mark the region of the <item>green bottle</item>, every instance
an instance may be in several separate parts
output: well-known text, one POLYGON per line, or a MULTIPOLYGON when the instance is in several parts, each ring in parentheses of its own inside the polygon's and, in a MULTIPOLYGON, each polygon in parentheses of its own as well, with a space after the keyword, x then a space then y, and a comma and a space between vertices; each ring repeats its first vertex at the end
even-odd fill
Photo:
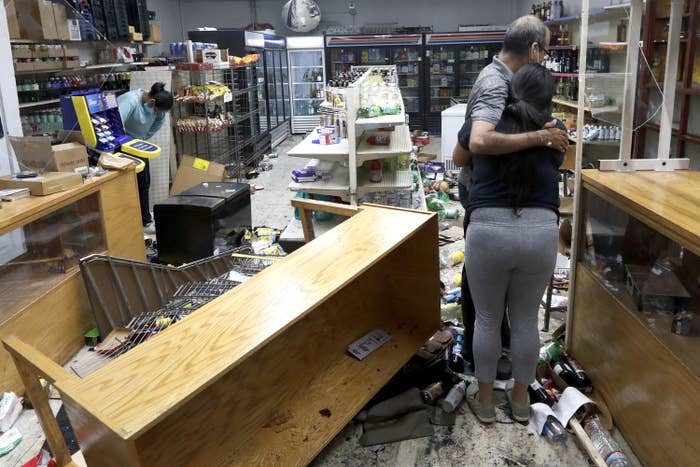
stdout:
POLYGON ((540 359, 547 363, 552 363, 560 360, 563 352, 561 345, 556 341, 551 341, 546 343, 541 347, 540 352, 540 359))

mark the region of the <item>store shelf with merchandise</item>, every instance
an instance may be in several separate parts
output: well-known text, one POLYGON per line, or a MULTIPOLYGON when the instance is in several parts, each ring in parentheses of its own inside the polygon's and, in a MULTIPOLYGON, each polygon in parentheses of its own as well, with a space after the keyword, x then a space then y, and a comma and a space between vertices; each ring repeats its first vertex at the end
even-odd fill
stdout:
POLYGON ((288 186, 291 191, 309 193, 321 195, 338 196, 346 199, 350 196, 349 169, 339 164, 336 164, 329 178, 308 182, 296 182, 292 181, 288 186))
POLYGON ((396 79, 396 67, 392 65, 375 67, 359 67, 364 73, 346 88, 327 88, 328 93, 334 93, 333 101, 343 101, 337 108, 328 102, 319 105, 319 112, 323 115, 334 115, 334 110, 347 117, 347 138, 342 138, 338 144, 322 145, 313 142, 320 138, 316 129, 287 154, 293 157, 312 158, 336 162, 330 177, 310 182, 292 182, 289 186, 290 190, 316 194, 341 196, 356 205, 360 196, 373 193, 411 190, 413 186, 413 178, 408 164, 412 146, 409 129, 406 123, 405 110, 399 87, 391 84, 391 78, 396 79), (368 80, 388 80, 387 88, 398 94, 397 105, 401 111, 395 115, 385 115, 374 117, 356 118, 360 105, 360 94, 369 92, 365 86, 368 80), (366 163, 370 161, 394 158, 397 160, 382 165, 392 170, 382 170, 381 182, 371 181, 370 170, 366 163), (389 138, 388 144, 384 145, 370 139, 381 140, 384 136, 389 138), (384 131, 374 131, 380 128, 384 131), (383 72, 386 76, 381 78, 383 72))
MULTIPOLYGON (((628 48, 626 29, 626 20, 630 4, 625 5, 614 5, 590 12, 588 18, 591 24, 599 23, 608 25, 603 31, 590 38, 586 45, 587 53, 586 89, 585 106, 581 109, 585 114, 585 124, 617 127, 621 119, 622 87, 620 83, 624 83, 626 53, 628 48)), ((553 43, 549 46, 550 54, 547 64, 552 76, 556 78, 557 88, 553 103, 557 117, 576 122, 580 105, 578 101, 579 73, 578 66, 581 61, 580 27, 581 15, 574 15, 544 22, 551 28, 553 43)), ((578 140, 574 137, 570 137, 570 141, 575 144, 580 142, 587 146, 597 146, 603 148, 611 148, 619 147, 619 140, 578 140)))

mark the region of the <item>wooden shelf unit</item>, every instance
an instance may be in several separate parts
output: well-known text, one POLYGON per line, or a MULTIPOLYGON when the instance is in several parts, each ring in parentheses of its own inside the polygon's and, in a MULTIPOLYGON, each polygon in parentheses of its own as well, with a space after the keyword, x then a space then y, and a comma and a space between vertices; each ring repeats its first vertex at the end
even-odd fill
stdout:
MULTIPOLYGON (((83 334, 94 326, 94 320, 79 268, 74 266, 62 274, 44 275, 46 279, 39 281, 37 275, 32 283, 2 303, 10 309, 4 309, 0 321, 0 340, 13 335, 34 346, 52 359, 63 364, 78 351, 84 342, 83 334)), ((47 196, 34 196, 3 204, 0 214, 0 235, 23 228, 61 209, 93 195, 97 197, 98 210, 95 214, 100 217, 90 222, 100 222, 105 246, 98 252, 106 252, 114 256, 141 260, 146 259, 135 174, 133 169, 120 172, 110 172, 102 176, 89 179, 80 186, 47 196)), ((22 382, 7 352, 0 347, 0 391, 23 392, 22 382)))
POLYGON ((606 256, 615 255, 615 244, 620 245, 624 265, 638 260, 633 255, 648 254, 651 258, 649 268, 670 251, 680 253, 680 246, 686 250, 680 266, 689 273, 684 284, 694 298, 690 308, 697 313, 700 290, 691 283, 700 268, 700 222, 696 213, 700 202, 700 173, 693 171, 619 173, 585 169, 582 173, 582 208, 579 212, 580 244, 573 284, 573 303, 570 332, 570 346, 572 353, 583 365, 610 409, 616 423, 643 464, 651 466, 694 465, 700 453, 696 415, 700 409, 700 332, 696 318, 692 336, 681 336, 671 333, 671 315, 655 312, 639 312, 623 281, 600 277, 606 262, 590 267, 591 244, 595 248, 594 233, 606 237, 599 243, 610 250, 606 256), (629 217, 629 221, 608 229, 596 219, 587 216, 595 207, 605 218, 619 220, 623 211, 629 217), (659 251, 638 253, 645 248, 654 248, 657 244, 659 251))
POLYGON ((54 380, 63 400, 88 465, 151 466, 196 465, 304 465, 310 462, 440 326, 439 298, 438 221, 436 214, 365 204, 352 217, 212 302, 83 379, 55 366, 41 354, 12 340, 5 342, 23 365, 54 380), (376 328, 390 333, 392 339, 360 362, 347 352, 348 345, 376 328))

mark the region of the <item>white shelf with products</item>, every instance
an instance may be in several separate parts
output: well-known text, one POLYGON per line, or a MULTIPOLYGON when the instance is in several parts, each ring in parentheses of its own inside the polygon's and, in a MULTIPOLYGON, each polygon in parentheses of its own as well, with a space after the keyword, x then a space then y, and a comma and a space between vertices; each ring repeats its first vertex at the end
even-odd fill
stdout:
POLYGON ((382 182, 371 182, 368 168, 363 167, 359 171, 359 176, 357 190, 357 195, 361 196, 367 193, 383 191, 394 191, 412 189, 413 181, 412 173, 410 169, 391 171, 383 174, 382 182))
MULTIPOLYGON (((367 161, 410 155, 412 148, 409 128, 406 123, 405 110, 399 87, 389 86, 399 94, 397 103, 400 107, 400 112, 396 115, 387 115, 371 118, 356 118, 360 104, 360 93, 364 90, 363 86, 370 77, 377 72, 389 71, 393 76, 397 77, 395 65, 385 66, 359 67, 364 74, 347 88, 326 88, 330 92, 341 95, 344 103, 343 113, 347 116, 347 138, 336 145, 318 145, 311 142, 319 137, 315 130, 287 154, 293 157, 316 158, 326 160, 341 161, 345 164, 337 164, 330 179, 304 183, 290 183, 289 188, 293 191, 300 191, 308 193, 349 197, 350 203, 356 205, 359 197, 367 193, 386 191, 410 190, 413 184, 411 170, 388 170, 382 172, 382 182, 369 182, 369 166, 362 166, 367 161), (373 135, 390 135, 390 144, 386 146, 368 144, 367 138, 373 135), (395 127, 393 132, 374 132, 373 129, 395 127)), ((335 110, 331 104, 325 102, 318 107, 321 114, 331 114, 335 110)))
POLYGON ((356 159, 358 167, 368 160, 388 158, 411 154, 412 144, 409 128, 406 124, 395 128, 394 132, 383 132, 365 131, 362 135, 356 151, 356 159), (378 136, 389 136, 390 140, 390 144, 385 146, 370 145, 366 140, 371 136, 378 136))
POLYGON ((305 137, 303 141, 290 150, 287 155, 291 157, 312 158, 335 161, 346 161, 349 154, 349 148, 348 139, 342 139, 339 144, 326 145, 316 144, 312 142, 318 138, 318 134, 315 129, 305 137))
POLYGON ((288 186, 291 191, 298 192, 303 192, 322 195, 347 197, 350 193, 350 186, 348 182, 349 176, 349 169, 340 165, 336 165, 329 179, 322 180, 318 180, 311 182, 296 182, 292 181, 288 186))

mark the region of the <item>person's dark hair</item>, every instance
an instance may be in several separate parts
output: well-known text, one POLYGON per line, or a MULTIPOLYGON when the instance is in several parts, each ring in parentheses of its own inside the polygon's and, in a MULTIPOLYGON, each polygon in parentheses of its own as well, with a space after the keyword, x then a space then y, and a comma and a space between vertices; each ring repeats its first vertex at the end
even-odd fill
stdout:
MULTIPOLYGON (((555 81, 548 70, 539 64, 530 64, 522 67, 514 74, 510 86, 510 98, 503 115, 503 131, 507 133, 518 133, 541 130, 549 118, 549 110, 556 86, 555 81)), ((537 158, 542 156, 542 148, 535 148, 518 153, 501 157, 499 171, 501 177, 509 187, 511 204, 516 211, 527 201, 532 194, 537 158)), ((550 151, 553 149, 543 148, 550 151)))
POLYGON ((541 48, 547 47, 546 40, 548 31, 547 27, 541 20, 534 16, 524 16, 517 19, 510 24, 506 31, 502 51, 508 53, 521 57, 528 56, 530 47, 534 43, 538 43, 541 48))
POLYGON ((165 90, 165 84, 161 82, 155 82, 152 86, 149 92, 149 98, 155 99, 155 103, 154 107, 156 111, 165 112, 169 111, 172 107, 174 102, 173 95, 169 91, 165 90))

